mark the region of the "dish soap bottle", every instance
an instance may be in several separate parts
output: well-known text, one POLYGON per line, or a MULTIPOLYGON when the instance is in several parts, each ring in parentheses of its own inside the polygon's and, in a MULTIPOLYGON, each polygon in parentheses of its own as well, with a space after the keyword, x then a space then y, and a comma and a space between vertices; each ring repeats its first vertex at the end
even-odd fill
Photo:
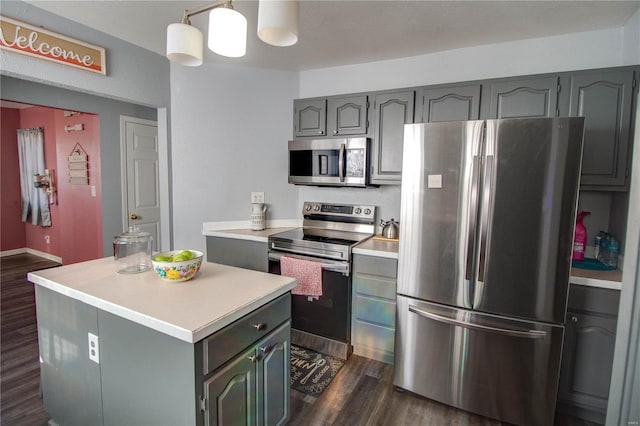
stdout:
POLYGON ((580 261, 584 260, 585 251, 587 240, 587 232, 586 228, 583 223, 584 216, 585 217, 591 213, 586 211, 582 211, 577 214, 574 236, 572 256, 572 261, 580 261))

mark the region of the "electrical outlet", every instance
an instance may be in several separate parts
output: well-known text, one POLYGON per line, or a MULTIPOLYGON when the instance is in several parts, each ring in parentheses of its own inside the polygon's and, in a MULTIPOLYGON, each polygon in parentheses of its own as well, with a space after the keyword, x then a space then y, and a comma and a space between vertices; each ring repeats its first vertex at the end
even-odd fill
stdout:
POLYGON ((92 197, 96 197, 96 186, 94 185, 92 185, 90 189, 91 193, 91 195, 92 197))
POLYGON ((89 355, 89 359, 98 364, 100 363, 99 358, 99 337, 91 333, 88 333, 88 343, 89 355))
POLYGON ((50 237, 49 235, 45 235, 44 237, 46 244, 50 244, 50 237))
POLYGON ((265 198, 264 193, 265 192, 251 192, 251 203, 264 203, 265 198))

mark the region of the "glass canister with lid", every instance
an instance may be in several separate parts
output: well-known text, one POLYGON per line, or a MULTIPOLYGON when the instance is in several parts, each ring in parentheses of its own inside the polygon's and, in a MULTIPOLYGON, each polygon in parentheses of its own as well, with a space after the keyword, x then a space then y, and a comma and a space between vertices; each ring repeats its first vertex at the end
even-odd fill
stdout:
POLYGON ((142 272, 151 269, 151 265, 152 243, 153 239, 150 233, 140 231, 137 227, 131 226, 127 232, 114 236, 114 255, 116 266, 116 272, 126 274, 132 274, 142 272))

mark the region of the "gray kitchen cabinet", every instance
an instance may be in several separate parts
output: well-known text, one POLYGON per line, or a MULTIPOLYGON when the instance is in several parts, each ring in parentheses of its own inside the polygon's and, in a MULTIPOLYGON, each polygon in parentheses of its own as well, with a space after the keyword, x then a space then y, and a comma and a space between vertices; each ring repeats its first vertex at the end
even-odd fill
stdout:
POLYGON ((306 137, 310 136, 317 137, 326 136, 326 98, 320 99, 304 99, 294 100, 294 137, 306 137))
POLYGON ((495 119, 533 117, 552 117, 558 115, 559 76, 544 76, 540 77, 509 79, 502 79, 486 83, 489 95, 489 109, 487 113, 483 113, 483 118, 495 119))
POLYGON ((570 104, 570 116, 580 116, 585 117, 584 145, 581 178, 582 189, 622 190, 626 188, 629 165, 628 159, 631 148, 632 111, 634 86, 634 75, 633 68, 615 71, 600 70, 571 73, 570 104))
POLYGON ((392 364, 394 357, 396 294, 397 260, 373 256, 360 255, 356 254, 353 259, 352 329, 352 342, 354 354, 392 364))
POLYGON ((372 166, 371 175, 371 183, 376 184, 400 184, 402 168, 404 125, 414 123, 414 113, 415 93, 413 89, 394 92, 382 92, 373 94, 373 136, 371 162, 372 166))
POLYGON ((475 120, 479 119, 480 113, 480 106, 481 84, 474 84, 476 85, 441 87, 427 87, 420 89, 418 96, 420 106, 419 108, 420 112, 415 115, 421 119, 415 121, 426 123, 448 121, 471 120, 475 120))
POLYGON ((201 402, 206 425, 223 425, 240 423, 250 425, 279 425, 285 423, 289 415, 290 339, 291 332, 290 323, 291 302, 290 295, 286 294, 207 338, 202 341, 202 372, 209 377, 204 380, 204 393, 201 402))
POLYGON ((565 333, 558 392, 558 410, 591 421, 604 424, 607 407, 615 344, 619 291, 571 284, 570 288, 565 328, 565 333))
POLYGON ((364 95, 356 96, 341 96, 331 97, 327 99, 327 128, 330 136, 365 135, 368 129, 368 97, 364 95))
POLYGON ((268 272, 268 246, 267 242, 239 239, 231 237, 227 238, 224 237, 206 236, 207 260, 209 262, 222 264, 264 272, 268 272))

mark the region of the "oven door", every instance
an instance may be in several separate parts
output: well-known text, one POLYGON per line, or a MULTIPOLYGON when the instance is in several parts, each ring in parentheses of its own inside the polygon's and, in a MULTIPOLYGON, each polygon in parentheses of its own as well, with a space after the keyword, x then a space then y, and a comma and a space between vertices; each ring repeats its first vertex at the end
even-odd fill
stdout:
POLYGON ((351 300, 351 283, 349 262, 334 261, 326 259, 296 255, 271 251, 269 255, 269 272, 280 275, 280 257, 284 255, 322 263, 322 291, 323 295, 316 299, 300 295, 292 295, 292 328, 345 343, 350 344, 351 300))
POLYGON ((330 186, 356 186, 363 187, 368 184, 368 138, 337 138, 331 139, 297 140, 289 141, 289 183, 305 185, 330 186))

